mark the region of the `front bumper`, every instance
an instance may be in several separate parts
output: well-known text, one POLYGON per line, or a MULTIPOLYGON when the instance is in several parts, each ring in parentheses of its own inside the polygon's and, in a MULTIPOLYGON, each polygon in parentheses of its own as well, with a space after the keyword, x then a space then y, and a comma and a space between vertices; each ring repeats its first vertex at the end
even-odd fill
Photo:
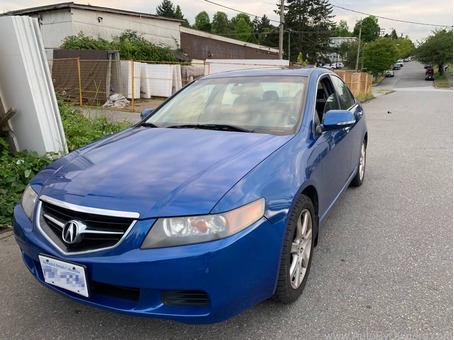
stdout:
POLYGON ((186 246, 156 249, 140 250, 140 246, 150 226, 150 221, 139 221, 134 225, 133 230, 117 248, 80 255, 64 255, 48 242, 38 229, 27 219, 20 204, 15 207, 14 216, 14 228, 16 240, 21 250, 24 262, 33 275, 44 285, 76 301, 113 311, 134 315, 169 319, 190 323, 211 323, 225 320, 272 296, 276 286, 284 229, 283 223, 273 224, 264 218, 242 232, 222 240, 186 246), (40 254, 50 256, 85 266, 90 294, 88 298, 45 283, 38 256, 40 254))

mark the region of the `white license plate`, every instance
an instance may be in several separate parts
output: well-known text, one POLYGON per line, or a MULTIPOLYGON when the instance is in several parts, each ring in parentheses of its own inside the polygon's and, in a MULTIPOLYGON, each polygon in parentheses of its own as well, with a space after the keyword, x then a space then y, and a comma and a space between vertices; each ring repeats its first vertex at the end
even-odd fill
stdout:
POLYGON ((40 262, 44 278, 46 283, 62 288, 87 297, 89 297, 85 271, 85 267, 41 255, 39 255, 40 262))

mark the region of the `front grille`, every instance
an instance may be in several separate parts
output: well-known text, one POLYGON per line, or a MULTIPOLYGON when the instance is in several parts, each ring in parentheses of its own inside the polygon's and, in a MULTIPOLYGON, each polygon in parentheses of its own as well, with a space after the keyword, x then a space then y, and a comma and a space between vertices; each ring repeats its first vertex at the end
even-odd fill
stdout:
POLYGON ((162 292, 162 300, 164 304, 171 306, 208 306, 210 303, 209 297, 207 293, 202 291, 196 290, 166 290, 162 292))
POLYGON ((73 205, 67 203, 44 197, 39 203, 38 212, 38 227, 47 239, 67 254, 84 253, 110 248, 117 246, 129 231, 135 222, 134 217, 138 218, 138 214, 134 213, 97 209, 73 205), (78 225, 71 232, 67 229, 71 223, 78 225))

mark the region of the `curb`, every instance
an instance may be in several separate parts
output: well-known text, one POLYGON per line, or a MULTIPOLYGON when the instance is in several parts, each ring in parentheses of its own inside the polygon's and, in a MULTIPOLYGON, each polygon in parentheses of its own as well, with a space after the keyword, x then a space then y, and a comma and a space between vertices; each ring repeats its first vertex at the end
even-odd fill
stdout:
POLYGON ((0 240, 2 240, 9 237, 14 235, 14 230, 13 232, 12 228, 7 228, 12 230, 8 230, 6 229, 7 231, 0 232, 0 240))

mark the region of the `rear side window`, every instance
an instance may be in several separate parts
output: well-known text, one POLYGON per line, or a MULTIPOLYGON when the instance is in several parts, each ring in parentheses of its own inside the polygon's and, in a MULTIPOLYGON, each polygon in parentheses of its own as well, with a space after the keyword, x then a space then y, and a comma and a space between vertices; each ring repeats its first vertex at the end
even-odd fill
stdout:
POLYGON ((341 109, 346 110, 350 109, 355 103, 355 99, 346 85, 342 80, 332 75, 331 79, 339 100, 341 109))

